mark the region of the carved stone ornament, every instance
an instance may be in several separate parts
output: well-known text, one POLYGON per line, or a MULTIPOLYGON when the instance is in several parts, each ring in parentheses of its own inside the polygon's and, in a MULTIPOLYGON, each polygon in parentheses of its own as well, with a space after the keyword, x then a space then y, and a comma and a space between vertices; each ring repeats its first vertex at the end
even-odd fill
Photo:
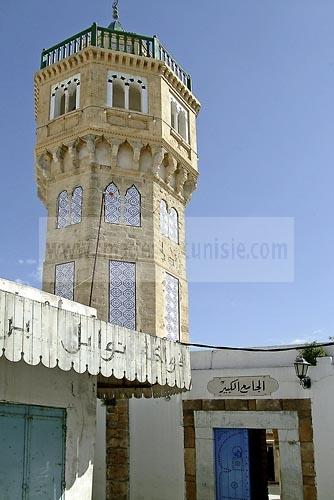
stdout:
POLYGON ((163 148, 162 147, 154 154, 153 161, 153 174, 156 176, 158 176, 159 169, 164 159, 165 152, 163 148))
POLYGON ((176 177, 176 191, 178 195, 182 195, 184 186, 188 178, 188 173, 186 169, 182 167, 181 167, 176 177))
POLYGON ((166 184, 169 185, 170 185, 171 180, 174 173, 176 172, 177 168, 177 162, 175 158, 169 153, 168 155, 166 171, 166 184))

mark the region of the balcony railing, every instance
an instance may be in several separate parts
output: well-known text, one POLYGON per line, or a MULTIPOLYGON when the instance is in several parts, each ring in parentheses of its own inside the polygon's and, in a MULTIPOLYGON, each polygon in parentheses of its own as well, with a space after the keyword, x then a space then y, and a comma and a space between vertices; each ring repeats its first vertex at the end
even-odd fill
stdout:
POLYGON ((41 56, 41 69, 58 62, 68 57, 77 53, 86 47, 91 46, 95 46, 125 53, 157 59, 163 61, 188 89, 192 91, 192 84, 191 77, 171 56, 156 37, 147 37, 132 33, 111 30, 106 28, 99 27, 94 23, 91 27, 56 45, 48 49, 43 50, 41 56))

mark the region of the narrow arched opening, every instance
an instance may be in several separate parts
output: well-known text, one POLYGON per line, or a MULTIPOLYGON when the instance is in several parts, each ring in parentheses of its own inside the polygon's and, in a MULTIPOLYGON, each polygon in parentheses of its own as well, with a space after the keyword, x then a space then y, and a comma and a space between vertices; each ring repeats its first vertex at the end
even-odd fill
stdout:
POLYGON ((55 95, 55 99, 54 116, 55 118, 64 114, 65 114, 66 99, 65 92, 63 88, 60 88, 56 90, 55 95))
POLYGON ((139 84, 135 83, 131 83, 129 89, 129 109, 133 111, 141 112, 142 111, 141 94, 141 88, 139 84))
POLYGON ((76 110, 77 106, 77 84, 75 83, 71 83, 68 88, 68 110, 66 111, 70 112, 76 110))
POLYGON ((112 91, 113 96, 112 99, 113 107, 116 107, 124 109, 125 107, 125 92, 124 83, 121 81, 116 79, 113 81, 112 88, 113 93, 112 91))

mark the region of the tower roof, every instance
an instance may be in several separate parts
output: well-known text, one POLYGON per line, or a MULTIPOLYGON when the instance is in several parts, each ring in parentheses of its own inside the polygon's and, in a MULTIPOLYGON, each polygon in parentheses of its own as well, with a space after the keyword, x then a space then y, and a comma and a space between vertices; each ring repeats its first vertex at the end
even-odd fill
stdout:
POLYGON ((114 31, 124 31, 124 30, 119 20, 119 15, 118 6, 119 0, 115 0, 112 7, 113 9, 113 21, 109 24, 108 28, 114 31))

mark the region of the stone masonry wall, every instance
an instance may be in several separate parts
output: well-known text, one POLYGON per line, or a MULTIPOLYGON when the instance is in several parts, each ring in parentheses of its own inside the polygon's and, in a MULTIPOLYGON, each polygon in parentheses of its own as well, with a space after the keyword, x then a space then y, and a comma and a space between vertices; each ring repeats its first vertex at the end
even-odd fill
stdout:
POLYGON ((196 459, 195 432, 194 411, 201 411, 296 411, 299 419, 299 437, 300 443, 303 478, 304 500, 317 500, 317 493, 315 477, 314 456, 313 430, 311 408, 311 401, 306 399, 234 400, 204 400, 200 399, 183 401, 184 450, 186 493, 186 500, 197 500, 196 491, 196 459))

